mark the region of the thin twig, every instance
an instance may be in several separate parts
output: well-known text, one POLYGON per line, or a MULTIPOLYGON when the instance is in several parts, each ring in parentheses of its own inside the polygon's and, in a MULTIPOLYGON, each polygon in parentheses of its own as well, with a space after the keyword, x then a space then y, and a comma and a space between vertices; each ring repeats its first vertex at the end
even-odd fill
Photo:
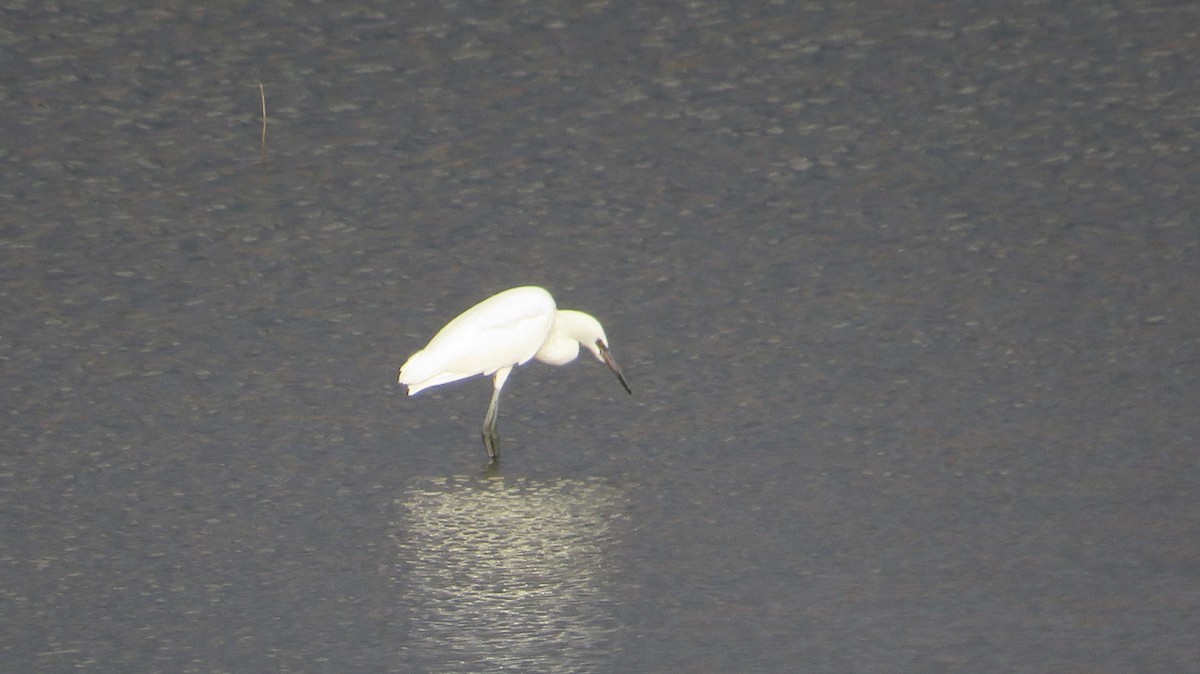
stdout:
POLYGON ((264 156, 266 149, 267 118, 265 96, 265 90, 263 85, 260 81, 259 85, 262 114, 261 141, 261 148, 264 156))

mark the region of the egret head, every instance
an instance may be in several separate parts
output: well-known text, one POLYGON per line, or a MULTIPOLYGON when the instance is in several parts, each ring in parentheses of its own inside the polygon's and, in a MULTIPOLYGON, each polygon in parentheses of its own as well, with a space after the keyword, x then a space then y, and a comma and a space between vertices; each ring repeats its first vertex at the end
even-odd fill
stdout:
POLYGON ((550 336, 535 357, 540 361, 555 365, 568 363, 577 357, 580 344, 584 346, 599 360, 607 365, 617 377, 627 392, 631 391, 621 371, 609 351, 607 338, 599 321, 587 313, 571 310, 558 310, 550 336))

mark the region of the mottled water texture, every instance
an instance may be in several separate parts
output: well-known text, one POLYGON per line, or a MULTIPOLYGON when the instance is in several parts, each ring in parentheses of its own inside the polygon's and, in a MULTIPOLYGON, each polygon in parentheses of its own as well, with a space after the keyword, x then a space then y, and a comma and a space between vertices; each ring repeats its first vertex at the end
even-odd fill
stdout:
POLYGON ((1200 661, 1200 310, 1200 153, 1200 3, 1161 0, 977 3, 817 2, 452 2, 3 3, 0 27, 0 672, 683 672, 1195 672, 1200 661), (635 393, 629 398, 598 362, 518 368, 504 391, 504 463, 489 473, 478 435, 490 389, 486 381, 463 382, 406 398, 395 369, 455 313, 504 287, 544 284, 562 304, 597 315, 635 393), (263 145, 261 83, 269 117, 263 145))
POLYGON ((518 480, 514 485, 498 479, 478 483, 463 478, 434 481, 407 489, 399 501, 406 514, 397 524, 394 536, 399 554, 397 573, 410 626, 404 649, 414 667, 463 672, 489 671, 589 671, 608 659, 630 635, 622 633, 613 606, 627 599, 613 581, 621 537, 614 529, 629 528, 622 506, 626 497, 619 489, 591 481, 561 479, 549 481, 518 480))

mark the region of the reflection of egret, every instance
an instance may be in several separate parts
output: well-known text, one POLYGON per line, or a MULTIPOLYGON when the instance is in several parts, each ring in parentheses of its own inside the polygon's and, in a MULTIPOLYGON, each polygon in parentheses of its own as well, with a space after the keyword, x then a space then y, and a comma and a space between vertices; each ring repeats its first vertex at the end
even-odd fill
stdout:
POLYGON ((613 590, 605 569, 610 569, 614 534, 611 524, 620 516, 621 492, 595 481, 516 482, 510 486, 499 480, 477 481, 465 479, 429 481, 405 491, 401 504, 408 513, 396 535, 400 553, 400 582, 405 588, 404 610, 409 613, 411 666, 418 670, 457 672, 497 671, 544 672, 604 671, 600 664, 616 649, 617 625, 612 614, 613 590))

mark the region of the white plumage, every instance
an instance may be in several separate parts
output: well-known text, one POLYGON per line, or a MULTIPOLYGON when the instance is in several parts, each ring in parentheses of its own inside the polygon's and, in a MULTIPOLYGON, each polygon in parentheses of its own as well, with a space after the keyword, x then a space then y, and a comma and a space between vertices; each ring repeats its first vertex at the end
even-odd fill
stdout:
POLYGON ((407 385, 410 397, 428 388, 445 384, 476 375, 494 376, 494 390, 483 428, 483 441, 492 461, 498 460, 499 438, 496 427, 499 394, 513 367, 524 364, 533 358, 552 365, 563 365, 576 359, 581 344, 613 371, 627 392, 631 392, 621 371, 608 350, 608 340, 600 323, 592 316, 583 312, 557 309, 554 299, 544 288, 525 286, 503 291, 470 308, 452 320, 435 335, 425 347, 411 356, 400 369, 397 382, 407 385))

